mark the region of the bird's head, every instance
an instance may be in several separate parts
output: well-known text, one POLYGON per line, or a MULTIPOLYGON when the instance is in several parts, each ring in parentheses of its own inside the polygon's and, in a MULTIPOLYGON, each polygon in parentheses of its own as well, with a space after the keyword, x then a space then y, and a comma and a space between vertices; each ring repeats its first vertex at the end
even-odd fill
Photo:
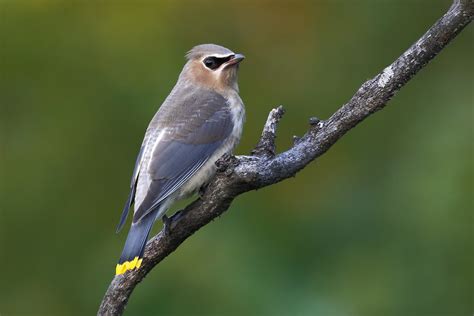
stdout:
POLYGON ((193 47, 186 55, 187 61, 181 76, 188 80, 190 80, 195 84, 201 85, 207 88, 224 91, 228 89, 234 89, 238 92, 237 75, 239 64, 245 57, 241 54, 237 54, 226 48, 215 44, 204 44, 193 47))

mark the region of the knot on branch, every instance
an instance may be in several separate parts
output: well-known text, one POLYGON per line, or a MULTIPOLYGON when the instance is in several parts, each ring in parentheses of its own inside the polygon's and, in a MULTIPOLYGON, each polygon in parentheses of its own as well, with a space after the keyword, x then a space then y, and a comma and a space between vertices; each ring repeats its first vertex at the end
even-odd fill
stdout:
POLYGON ((285 111, 281 105, 276 108, 272 109, 269 114, 267 120, 263 129, 261 137, 256 147, 252 150, 251 154, 256 156, 271 157, 275 156, 276 145, 275 144, 277 126, 285 111))
POLYGON ((311 117, 309 120, 309 124, 313 127, 318 125, 320 122, 320 120, 316 117, 311 117))
POLYGON ((293 136, 293 145, 295 146, 303 142, 308 140, 312 140, 316 137, 317 133, 321 130, 326 123, 325 121, 321 121, 318 117, 312 117, 309 119, 309 123, 310 127, 308 131, 303 137, 293 136))
POLYGON ((314 136, 318 133, 325 124, 325 121, 323 121, 316 117, 311 117, 309 120, 310 128, 309 132, 314 136))

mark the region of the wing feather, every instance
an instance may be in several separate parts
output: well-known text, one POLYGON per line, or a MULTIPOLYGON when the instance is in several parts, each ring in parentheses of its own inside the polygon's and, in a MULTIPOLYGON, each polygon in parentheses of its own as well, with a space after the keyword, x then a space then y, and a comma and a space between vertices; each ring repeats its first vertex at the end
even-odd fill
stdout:
POLYGON ((130 208, 133 203, 135 197, 138 175, 140 167, 140 163, 141 161, 144 148, 144 146, 142 145, 136 160, 134 170, 132 176, 130 187, 130 191, 127 200, 123 209, 121 217, 118 226, 117 224, 116 232, 119 232, 125 224, 130 208))

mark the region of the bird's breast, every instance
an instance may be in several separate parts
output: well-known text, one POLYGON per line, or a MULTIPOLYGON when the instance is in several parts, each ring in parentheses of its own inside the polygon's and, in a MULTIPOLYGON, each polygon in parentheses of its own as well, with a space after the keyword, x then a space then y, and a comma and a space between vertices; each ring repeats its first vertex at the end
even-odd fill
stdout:
POLYGON ((231 150, 235 149, 234 148, 240 140, 242 134, 243 126, 245 119, 245 110, 244 105, 240 97, 237 93, 232 93, 227 99, 227 101, 231 110, 231 114, 233 123, 233 128, 231 136, 232 136, 234 143, 231 150))

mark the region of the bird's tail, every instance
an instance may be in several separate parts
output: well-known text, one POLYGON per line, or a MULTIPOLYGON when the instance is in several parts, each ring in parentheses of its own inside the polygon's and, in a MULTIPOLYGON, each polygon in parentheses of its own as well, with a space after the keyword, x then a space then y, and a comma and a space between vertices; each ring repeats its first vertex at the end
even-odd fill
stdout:
POLYGON ((136 223, 132 224, 129 232, 120 258, 118 263, 116 267, 116 275, 122 274, 129 270, 138 269, 142 263, 142 259, 147 239, 154 222, 156 218, 156 210, 148 214, 136 223))

